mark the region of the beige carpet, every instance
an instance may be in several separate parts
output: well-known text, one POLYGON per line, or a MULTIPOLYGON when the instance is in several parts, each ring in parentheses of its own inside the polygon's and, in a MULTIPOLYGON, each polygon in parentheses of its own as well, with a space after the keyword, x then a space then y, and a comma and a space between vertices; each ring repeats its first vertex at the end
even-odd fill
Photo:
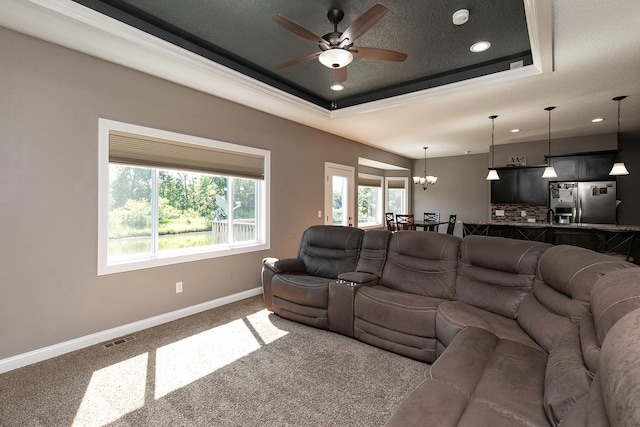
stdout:
POLYGON ((283 319, 266 310, 260 296, 205 312, 133 334, 134 339, 109 347, 98 345, 0 375, 0 426, 255 426, 259 425, 320 426, 382 426, 399 402, 423 379, 427 365, 359 342, 337 334, 312 328, 283 319))

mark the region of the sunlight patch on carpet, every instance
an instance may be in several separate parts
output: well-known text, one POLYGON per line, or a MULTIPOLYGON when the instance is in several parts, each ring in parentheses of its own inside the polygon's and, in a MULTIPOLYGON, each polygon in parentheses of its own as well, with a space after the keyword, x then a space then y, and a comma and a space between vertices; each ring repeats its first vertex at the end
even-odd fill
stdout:
POLYGON ((87 426, 104 426, 144 406, 145 402, 145 393, 147 373, 148 352, 96 371, 93 374, 73 423, 72 427, 87 426))
POLYGON ((158 399, 180 388, 190 384, 239 359, 259 349, 261 345, 250 328, 245 323, 241 318, 231 322, 192 336, 157 349, 156 354, 156 373, 155 398, 158 399))
POLYGON ((269 319, 270 311, 265 309, 250 315, 246 316, 247 319, 254 330, 265 344, 271 343, 278 339, 283 337, 289 333, 275 326, 269 319))

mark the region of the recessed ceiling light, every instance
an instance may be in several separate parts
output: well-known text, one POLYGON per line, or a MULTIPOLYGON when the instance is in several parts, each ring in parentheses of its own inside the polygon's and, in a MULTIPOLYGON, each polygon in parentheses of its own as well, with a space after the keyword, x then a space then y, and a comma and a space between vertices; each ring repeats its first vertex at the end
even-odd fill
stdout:
POLYGON ((591 122, 596 123, 598 123, 604 121, 604 118, 597 117, 599 118, 595 118, 591 120, 591 122))
POLYGON ((330 89, 334 91, 340 91, 344 89, 345 87, 342 85, 337 83, 330 86, 330 89))
POLYGON ((511 129, 510 131, 511 133, 515 133, 520 132, 520 129, 514 128, 516 129, 511 129))
POLYGON ((487 41, 479 41, 481 42, 474 43, 470 48, 471 52, 477 53, 485 51, 489 49, 491 45, 491 43, 487 41))

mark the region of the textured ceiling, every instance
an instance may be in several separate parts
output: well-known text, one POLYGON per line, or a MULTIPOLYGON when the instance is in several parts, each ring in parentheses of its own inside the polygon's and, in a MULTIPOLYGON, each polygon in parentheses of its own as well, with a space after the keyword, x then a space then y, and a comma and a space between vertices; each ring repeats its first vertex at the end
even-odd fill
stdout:
MULTIPOLYGON (((71 0, 1 0, 0 5, 0 25, 75 50, 326 132, 416 159, 421 171, 425 145, 428 158, 488 153, 491 139, 490 115, 498 115, 495 125, 495 145, 515 144, 511 155, 517 155, 517 142, 546 141, 548 135, 547 106, 558 106, 553 112, 552 139, 616 133, 616 105, 611 98, 620 95, 629 96, 622 103, 621 132, 640 132, 640 0, 513 0, 507 3, 514 7, 524 7, 533 65, 394 96, 393 90, 383 93, 387 98, 345 107, 346 100, 339 100, 337 109, 328 108, 326 101, 310 102, 304 97, 320 97, 302 93, 302 86, 293 79, 307 79, 324 93, 331 78, 329 70, 315 62, 274 73, 272 65, 315 50, 313 43, 294 35, 272 21, 270 17, 280 13, 321 34, 331 28, 325 12, 337 4, 345 10, 344 26, 374 3, 353 0, 340 3, 318 0, 210 0, 211 5, 224 9, 227 19, 205 16, 195 0, 176 2, 184 13, 190 14, 197 9, 202 28, 216 32, 218 27, 234 36, 226 42, 241 46, 251 44, 247 37, 259 26, 268 26, 273 36, 261 38, 277 40, 278 49, 261 59, 243 74, 220 62, 229 61, 219 54, 219 63, 185 49, 205 49, 191 41, 179 47, 71 0), (270 74, 274 84, 270 85, 247 75, 258 70, 270 74), (302 96, 293 96, 285 91, 297 88, 302 96), (592 123, 594 117, 603 117, 604 121, 592 123), (255 8, 267 10, 259 17, 255 8)), ((357 44, 403 51, 410 55, 406 63, 385 63, 356 59, 350 66, 346 97, 371 92, 378 77, 393 79, 414 60, 422 61, 420 68, 454 61, 452 52, 467 52, 469 42, 465 39, 437 54, 424 52, 425 41, 415 36, 415 31, 434 26, 425 16, 433 15, 440 5, 450 7, 445 21, 450 23, 452 10, 469 6, 472 17, 462 30, 467 31, 479 16, 472 0, 414 1, 383 1, 391 10, 357 44), (359 78, 357 68, 366 65, 367 78, 359 78), (406 48, 399 43, 407 43, 405 28, 411 29, 410 45, 406 48), (378 32, 386 33, 387 37, 374 37, 378 32), (358 89, 357 85, 371 85, 358 89)), ((159 1, 149 2, 153 7, 170 6, 175 2, 159 1)), ((439 174, 437 161, 430 160, 429 168, 432 173, 439 174)), ((487 7, 500 3, 496 0, 486 0, 477 3, 487 7)), ((505 40, 499 39, 487 53, 491 53, 505 40)), ((496 158, 496 164, 506 164, 507 158, 496 158)), ((450 26, 449 30, 462 34, 461 28, 450 26)), ((438 40, 439 33, 424 38, 438 40)), ((412 80, 411 73, 401 78, 412 80)))
POLYGON ((326 16, 328 11, 336 7, 345 13, 337 31, 342 32, 359 16, 374 5, 374 1, 319 0, 277 0, 273 1, 203 0, 176 1, 172 0, 74 0, 79 3, 276 87, 326 108, 334 109, 424 89, 509 69, 512 62, 522 61, 522 65, 531 65, 532 59, 524 7, 522 1, 506 0, 385 0, 389 12, 367 32, 355 41, 354 46, 386 49, 407 53, 408 57, 403 63, 356 58, 347 68, 348 77, 343 91, 337 92, 330 89, 334 79, 332 70, 324 66, 316 59, 277 71, 273 67, 288 60, 320 51, 317 44, 290 32, 273 21, 273 15, 281 14, 320 36, 333 31, 333 25, 326 16), (452 24, 452 13, 464 7, 471 12, 469 21, 459 26, 452 24), (481 53, 473 53, 468 49, 474 42, 488 40, 493 44, 489 50, 481 53))

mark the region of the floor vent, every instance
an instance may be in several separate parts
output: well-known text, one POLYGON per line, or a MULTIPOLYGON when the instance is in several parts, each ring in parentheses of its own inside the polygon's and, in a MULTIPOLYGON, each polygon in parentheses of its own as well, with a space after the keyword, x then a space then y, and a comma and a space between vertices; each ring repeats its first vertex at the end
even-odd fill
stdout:
POLYGON ((116 339, 116 340, 106 343, 103 346, 106 348, 108 348, 116 346, 136 339, 137 338, 133 335, 125 337, 116 339))

